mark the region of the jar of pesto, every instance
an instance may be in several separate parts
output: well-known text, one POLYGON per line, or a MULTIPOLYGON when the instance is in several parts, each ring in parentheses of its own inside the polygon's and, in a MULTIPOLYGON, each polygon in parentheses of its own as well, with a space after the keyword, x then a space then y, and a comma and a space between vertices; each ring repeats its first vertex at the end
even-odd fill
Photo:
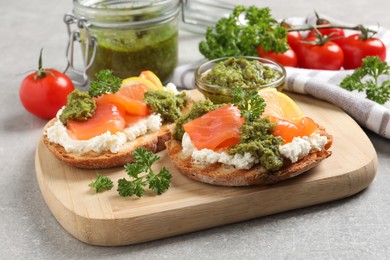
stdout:
POLYGON ((83 81, 93 80, 96 73, 103 69, 112 69, 115 75, 123 79, 133 76, 138 76, 142 70, 151 70, 164 82, 168 81, 178 61, 178 27, 180 7, 180 0, 73 0, 73 13, 65 15, 64 20, 67 25, 70 38, 67 52, 69 68, 83 75, 83 81), (74 44, 77 40, 81 43, 84 67, 81 71, 74 68, 74 44), (72 30, 71 24, 77 25, 76 30, 72 30))

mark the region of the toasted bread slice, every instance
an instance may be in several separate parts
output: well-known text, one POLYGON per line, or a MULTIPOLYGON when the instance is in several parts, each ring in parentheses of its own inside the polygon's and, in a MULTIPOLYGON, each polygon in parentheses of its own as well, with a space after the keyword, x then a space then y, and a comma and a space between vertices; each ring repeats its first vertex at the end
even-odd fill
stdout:
MULTIPOLYGON (((154 153, 165 149, 165 142, 171 139, 174 124, 165 124, 156 132, 151 132, 137 138, 135 141, 126 143, 117 154, 109 151, 106 151, 102 153, 98 153, 91 151, 87 153, 79 154, 73 153, 69 153, 60 145, 49 141, 46 135, 43 136, 43 141, 47 148, 51 151, 54 156, 72 166, 80 168, 89 169, 110 168, 124 165, 124 164, 133 162, 134 150, 139 147, 143 147, 154 153)), ((58 119, 54 118, 46 125, 45 129, 53 124, 58 119)))
POLYGON ((166 146, 168 154, 173 163, 183 175, 198 181, 211 184, 225 186, 239 186, 262 185, 275 183, 294 177, 303 173, 314 167, 324 159, 331 155, 331 151, 328 150, 332 143, 332 136, 326 133, 324 129, 320 127, 319 133, 327 137, 328 142, 322 151, 316 151, 312 150, 307 156, 294 163, 285 160, 285 165, 279 171, 271 173, 266 171, 261 165, 257 164, 248 170, 242 169, 237 169, 233 166, 221 164, 222 163, 207 164, 203 165, 195 162, 190 157, 186 156, 182 153, 182 147, 181 142, 173 139, 167 142, 166 146))
MULTIPOLYGON (((97 153, 92 151, 80 154, 67 152, 64 147, 56 143, 50 141, 45 133, 47 128, 54 124, 59 119, 54 118, 46 125, 44 129, 43 142, 52 154, 59 159, 72 166, 85 169, 100 169, 111 168, 125 165, 125 164, 133 162, 134 158, 134 150, 137 148, 142 147, 154 153, 164 150, 166 142, 171 139, 175 123, 163 124, 159 130, 155 132, 149 132, 144 135, 137 137, 133 142, 128 142, 121 148, 119 152, 115 153, 108 151, 97 153)), ((182 110, 182 113, 188 113, 194 102, 190 96, 185 106, 182 110)))

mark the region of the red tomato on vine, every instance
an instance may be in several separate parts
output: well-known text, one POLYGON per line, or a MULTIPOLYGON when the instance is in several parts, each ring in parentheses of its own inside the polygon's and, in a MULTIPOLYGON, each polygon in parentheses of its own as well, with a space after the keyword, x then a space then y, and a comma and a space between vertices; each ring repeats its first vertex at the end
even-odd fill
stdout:
POLYGON ((297 45, 299 45, 300 41, 304 40, 303 39, 303 38, 299 32, 297 31, 289 31, 287 35, 287 42, 290 47, 294 50, 296 49, 297 45))
POLYGON ((321 28, 317 31, 314 29, 312 30, 308 33, 307 38, 313 37, 314 36, 315 38, 318 34, 319 33, 323 35, 324 36, 328 36, 330 40, 331 41, 337 44, 341 47, 344 43, 345 39, 345 34, 343 29, 337 28, 321 28))
MULTIPOLYGON (((289 31, 287 34, 287 42, 291 49, 292 49, 295 51, 297 46, 298 46, 303 39, 303 38, 300 32, 298 31, 289 31)), ((283 21, 281 24, 287 29, 290 29, 291 27, 292 26, 283 21)))
POLYGON ((342 47, 344 54, 344 69, 355 69, 361 67, 363 58, 370 56, 378 56, 382 62, 386 59, 386 47, 380 39, 372 37, 368 37, 368 32, 363 32, 360 34, 355 34, 351 35, 346 38, 342 47))
POLYGON ((276 53, 272 51, 267 52, 263 50, 262 46, 260 46, 256 49, 260 57, 269 59, 279 63, 284 66, 295 67, 297 67, 298 62, 296 53, 290 47, 286 52, 282 53, 276 53))
MULTIPOLYGON (((330 41, 337 43, 340 47, 342 46, 345 38, 345 33, 343 29, 341 28, 319 28, 317 29, 313 29, 308 33, 307 38, 312 37, 316 37, 319 33, 323 36, 328 36, 330 41)), ((315 13, 317 19, 316 22, 317 27, 318 26, 325 25, 329 25, 331 24, 328 20, 321 17, 319 15, 316 11, 315 13)))
POLYGON ((41 49, 39 60, 38 70, 24 78, 19 91, 19 95, 21 102, 27 111, 43 119, 50 119, 56 116, 57 111, 63 106, 66 105, 67 100, 66 99, 68 94, 74 90, 74 86, 70 78, 64 74, 54 69, 46 69, 42 68, 42 51, 41 49))
POLYGON ((311 37, 302 42, 298 48, 297 54, 298 58, 298 63, 299 67, 310 69, 329 70, 339 70, 343 65, 344 59, 344 55, 342 50, 340 46, 333 42, 329 41, 328 37, 324 37, 320 36, 315 37, 311 37))

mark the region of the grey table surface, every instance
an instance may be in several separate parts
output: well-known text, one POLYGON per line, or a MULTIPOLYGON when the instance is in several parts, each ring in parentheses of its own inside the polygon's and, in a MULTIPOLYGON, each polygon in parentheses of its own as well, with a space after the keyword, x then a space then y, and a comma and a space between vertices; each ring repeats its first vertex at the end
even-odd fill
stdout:
MULTIPOLYGON (((51 214, 43 199, 35 176, 34 159, 35 148, 40 137, 42 128, 46 122, 27 113, 20 104, 18 94, 20 83, 26 72, 37 67, 37 58, 40 48, 44 48, 44 63, 46 67, 52 67, 62 70, 65 66, 65 48, 67 40, 66 30, 62 20, 63 14, 72 10, 72 1, 15 0, 0 2, 0 34, 3 38, 0 42, 0 192, 0 259, 166 259, 366 259, 390 259, 390 141, 366 131, 377 152, 379 163, 376 177, 372 184, 364 191, 346 199, 215 228, 137 245, 117 247, 100 247, 88 245, 79 241, 66 232, 51 214)), ((292 16, 306 16, 314 11, 351 23, 377 24, 390 29, 390 0, 349 0, 305 1, 264 0, 262 1, 243 1, 246 5, 253 4, 270 7, 275 17, 280 19, 292 16)), ((189 63, 201 58, 201 54, 197 51, 197 45, 202 36, 180 31, 180 64, 189 63)), ((234 4, 241 1, 229 1, 234 4)))

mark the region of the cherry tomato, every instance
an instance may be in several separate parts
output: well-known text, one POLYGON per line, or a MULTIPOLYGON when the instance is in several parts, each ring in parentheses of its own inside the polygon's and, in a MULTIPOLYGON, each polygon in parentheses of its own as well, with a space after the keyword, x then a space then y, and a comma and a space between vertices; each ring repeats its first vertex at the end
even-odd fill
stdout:
POLYGON ((310 37, 305 40, 305 42, 301 42, 297 52, 298 59, 298 63, 299 67, 311 69, 328 70, 338 70, 342 67, 344 59, 344 55, 342 50, 340 46, 335 43, 330 41, 322 42, 318 38, 314 37, 310 37))
POLYGON ((377 38, 372 38, 374 37, 364 39, 365 37, 360 34, 353 34, 346 38, 342 47, 344 54, 344 69, 356 69, 362 65, 362 59, 368 56, 378 56, 383 62, 386 57, 386 48, 382 41, 377 38))
POLYGON ((299 32, 297 31, 289 31, 287 35, 287 42, 291 49, 295 50, 296 48, 300 43, 303 39, 303 38, 299 32))
POLYGON ((345 36, 344 30, 339 28, 321 28, 323 29, 318 29, 318 31, 316 31, 317 30, 313 29, 308 33, 307 38, 315 36, 317 36, 319 31, 322 35, 323 36, 328 36, 330 40, 331 41, 337 44, 341 47, 344 44, 345 36))
POLYGON ((290 48, 286 52, 282 53, 276 53, 271 51, 267 52, 263 50, 262 46, 260 46, 256 49, 260 57, 269 59, 279 63, 284 66, 297 67, 298 62, 296 53, 290 48))
MULTIPOLYGON (((314 36, 317 36, 319 32, 322 36, 326 36, 330 38, 330 41, 334 42, 340 46, 340 48, 343 44, 345 37, 345 33, 343 29, 339 28, 321 28, 317 30, 313 29, 308 33, 307 38, 314 36)), ((328 20, 321 17, 319 15, 316 11, 315 13, 317 19, 316 22, 317 27, 318 26, 325 25, 329 25, 331 24, 328 20)))
MULTIPOLYGON (((295 51, 297 46, 298 46, 303 39, 303 38, 299 31, 291 31, 287 33, 287 42, 290 47, 295 51)), ((281 24, 287 29, 290 29, 291 27, 291 25, 283 21, 281 24)))
POLYGON ((64 74, 53 69, 46 69, 42 68, 42 49, 40 54, 38 70, 30 74, 22 81, 19 93, 20 100, 27 111, 43 119, 50 119, 54 117, 59 109, 66 104, 67 95, 74 90, 74 86, 69 77, 64 74))

